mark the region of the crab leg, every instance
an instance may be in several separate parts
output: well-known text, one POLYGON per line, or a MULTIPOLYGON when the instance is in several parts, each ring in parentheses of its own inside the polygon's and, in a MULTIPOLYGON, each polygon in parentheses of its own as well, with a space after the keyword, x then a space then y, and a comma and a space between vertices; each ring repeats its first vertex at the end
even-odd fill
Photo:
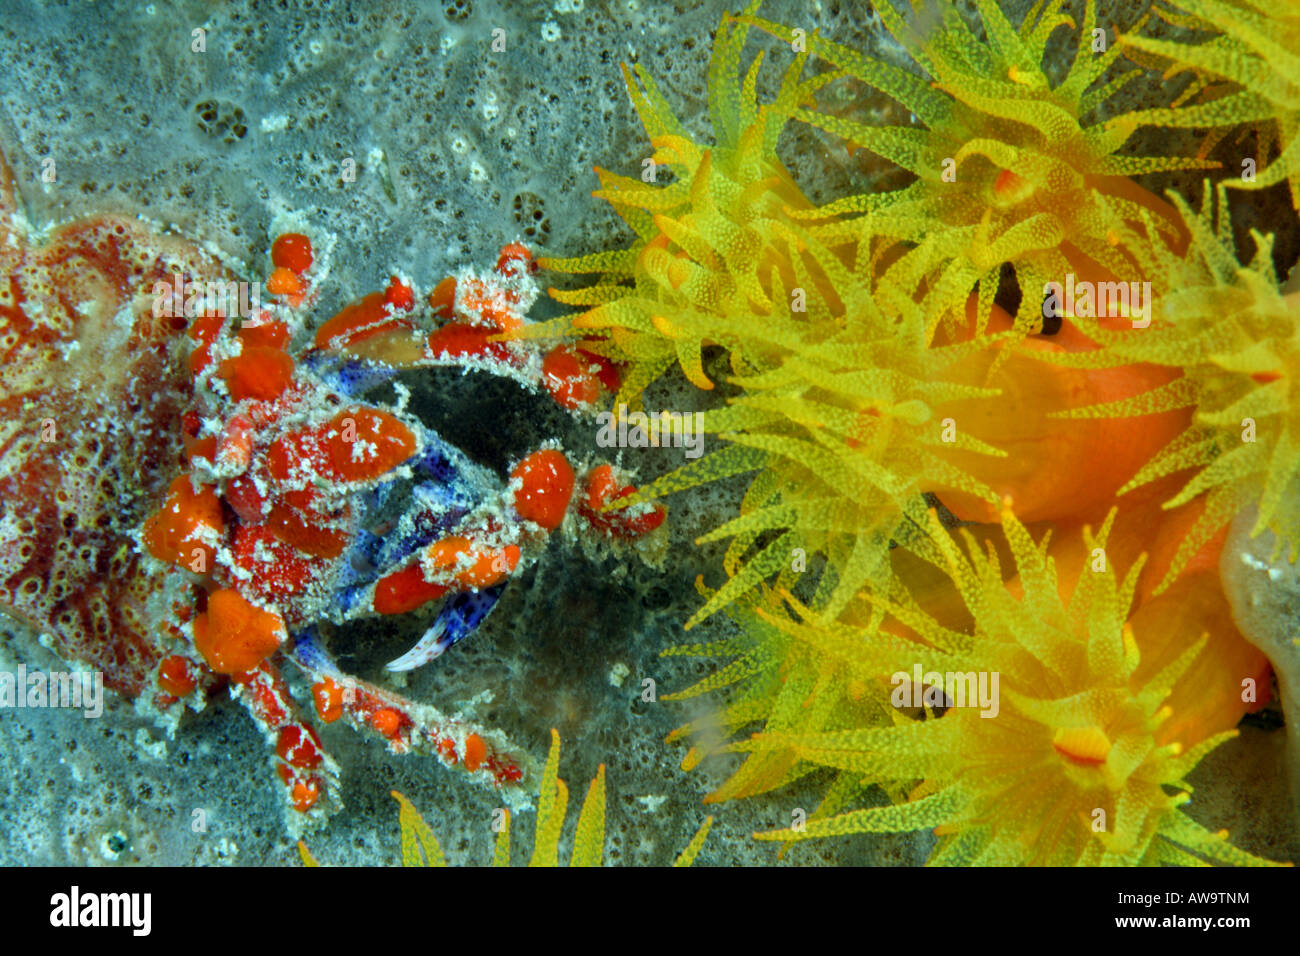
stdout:
POLYGON ((314 728, 302 719, 285 682, 276 667, 268 661, 262 661, 254 670, 231 679, 231 695, 240 700, 268 739, 273 741, 277 756, 276 770, 285 787, 288 803, 301 814, 310 813, 319 820, 340 808, 338 766, 323 750, 314 728))
POLYGON ((312 692, 318 716, 328 724, 341 718, 354 727, 379 733, 392 753, 433 753, 445 766, 460 766, 475 778, 515 795, 523 796, 533 767, 524 751, 514 746, 500 731, 483 728, 459 714, 449 717, 431 705, 416 703, 390 691, 343 674, 324 647, 314 628, 309 628, 298 634, 288 656, 314 681, 312 692))

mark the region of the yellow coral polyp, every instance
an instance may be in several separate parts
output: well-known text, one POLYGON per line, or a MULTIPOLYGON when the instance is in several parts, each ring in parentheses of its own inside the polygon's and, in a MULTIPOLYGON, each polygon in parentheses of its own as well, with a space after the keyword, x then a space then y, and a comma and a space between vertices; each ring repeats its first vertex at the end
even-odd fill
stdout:
MULTIPOLYGON (((659 184, 657 170, 647 183, 599 170, 603 188, 593 195, 607 199, 638 235, 638 242, 623 254, 539 260, 543 268, 577 273, 604 272, 598 301, 583 293, 553 292, 559 300, 595 306, 578 315, 540 324, 529 335, 564 335, 575 329, 615 329, 615 341, 631 368, 616 400, 636 407, 642 389, 675 363, 700 389, 713 387, 701 370, 700 352, 706 344, 719 344, 741 357, 750 357, 767 346, 752 330, 789 312, 788 288, 813 282, 800 238, 782 226, 789 218, 785 210, 812 207, 774 154, 775 139, 786 119, 780 109, 762 108, 732 85, 715 103, 716 146, 698 147, 682 128, 651 77, 638 66, 635 75, 625 69, 626 84, 655 150, 650 163, 667 167, 676 179, 671 185, 659 184)), ((714 65, 737 59, 746 34, 724 21, 715 44, 714 65)), ((802 98, 809 81, 799 81, 803 58, 788 72, 777 101, 788 104, 802 98)))
MULTIPOLYGON (((761 106, 753 99, 758 57, 738 90, 731 81, 714 89, 715 146, 691 144, 648 74, 638 69, 628 88, 656 152, 677 177, 671 185, 647 184, 603 172, 601 191, 640 237, 625 256, 542 261, 554 270, 607 272, 592 294, 558 294, 562 300, 592 304, 586 312, 550 324, 555 335, 579 329, 605 331, 630 367, 615 402, 634 407, 645 387, 675 363, 698 389, 712 390, 714 376, 704 368, 703 348, 722 345, 730 361, 729 383, 744 390, 724 408, 705 411, 703 427, 731 445, 640 490, 626 505, 741 472, 762 469, 736 517, 700 540, 732 539, 724 564, 731 578, 687 624, 694 625, 775 571, 796 547, 808 555, 823 555, 844 572, 821 593, 818 605, 831 615, 883 567, 891 538, 925 510, 924 492, 939 489, 994 501, 993 492, 949 460, 954 451, 976 458, 1000 453, 963 430, 949 437, 944 422, 963 401, 992 396, 990 388, 948 377, 947 371, 984 345, 982 339, 943 344, 933 342, 923 305, 897 293, 892 275, 877 276, 880 248, 855 236, 815 232, 796 217, 812 208, 775 155, 776 138, 795 105, 829 77, 801 80, 802 55, 787 72, 774 103, 761 106)), ((736 68, 747 29, 724 17, 714 45, 714 79, 736 68)))
MULTIPOLYGON (((1270 528, 1277 536, 1277 547, 1293 562, 1300 551, 1300 295, 1280 288, 1272 261, 1272 238, 1253 234, 1257 252, 1249 265, 1238 264, 1228 228, 1226 187, 1205 184, 1200 212, 1195 214, 1181 197, 1170 195, 1195 240, 1186 258, 1153 239, 1149 250, 1153 266, 1171 277, 1173 289, 1159 300, 1150 328, 1116 333, 1093 329, 1105 348, 1088 359, 1092 365, 1138 363, 1160 364, 1180 373, 1164 385, 1124 400, 1062 412, 1072 418, 1135 417, 1181 409, 1192 409, 1192 422, 1156 453, 1122 490, 1121 494, 1189 468, 1195 471, 1165 506, 1175 509, 1204 494, 1205 509, 1184 540, 1162 586, 1169 586, 1196 552, 1246 506, 1260 504, 1253 535, 1270 528)), ((1067 357, 1051 356, 1052 362, 1069 362, 1067 357)))
POLYGON ((1230 178, 1226 182, 1235 189, 1260 190, 1286 180, 1293 208, 1300 211, 1300 61, 1293 53, 1300 48, 1300 4, 1293 0, 1234 0, 1171 0, 1172 6, 1192 16, 1164 15, 1169 21, 1215 34, 1211 40, 1193 43, 1144 36, 1137 29, 1122 36, 1124 48, 1150 54, 1170 65, 1169 74, 1188 69, 1220 82, 1211 94, 1205 82, 1189 87, 1189 93, 1209 93, 1195 102, 1139 111, 1133 118, 1143 123, 1162 127, 1216 129, 1215 139, 1244 122, 1254 123, 1261 131, 1260 160, 1272 149, 1278 155, 1254 176, 1230 178))
MULTIPOLYGON (((902 104, 925 128, 872 126, 800 104, 791 115, 875 153, 917 176, 914 182, 899 190, 845 197, 804 215, 835 217, 813 231, 844 233, 843 215, 851 213, 868 233, 886 235, 907 247, 908 272, 936 290, 929 305, 930 323, 957 315, 973 283, 980 283, 980 329, 987 319, 1003 262, 1011 264, 1028 295, 1070 272, 1160 280, 1141 271, 1141 260, 1130 249, 1143 208, 1156 212, 1158 226, 1172 239, 1178 230, 1173 212, 1124 177, 1140 173, 1218 165, 1198 158, 1120 155, 1119 150, 1139 125, 1131 116, 1091 119, 1132 74, 1103 82, 1120 50, 1093 51, 1096 3, 1088 0, 1074 58, 1064 78, 1052 87, 1044 68, 1048 40, 1059 27, 1075 27, 1058 2, 1038 4, 1017 31, 992 0, 977 3, 990 42, 978 43, 954 6, 946 5, 928 12, 935 25, 924 35, 888 2, 874 5, 884 27, 933 80, 927 85, 903 69, 816 35, 807 38, 809 52, 902 104)), ((791 29, 751 15, 739 18, 789 41, 791 29)))
MULTIPOLYGON (((940 839, 930 864, 1069 865, 1193 863, 1201 859, 1240 864, 1264 863, 1195 823, 1180 810, 1192 791, 1184 778, 1206 752, 1234 734, 1230 731, 1195 740, 1190 746, 1161 742, 1161 730, 1174 716, 1167 700, 1185 672, 1205 650, 1206 638, 1190 644, 1171 664, 1142 680, 1140 648, 1127 624, 1141 569, 1140 560, 1119 580, 1113 569, 1082 568, 1073 586, 1063 589, 1045 540, 1035 543, 1006 507, 1001 525, 1014 567, 1003 569, 996 550, 963 533, 964 550, 954 538, 937 538, 944 562, 975 623, 969 636, 946 629, 913 603, 874 598, 873 602, 907 624, 918 640, 908 645, 889 640, 863 660, 875 662, 889 646, 897 671, 969 671, 998 679, 992 705, 953 707, 936 719, 895 719, 891 725, 825 732, 763 733, 733 747, 758 757, 781 754, 795 766, 821 765, 907 795, 894 805, 820 815, 802 828, 756 834, 757 838, 793 842, 838 834, 935 828, 940 839)), ((815 620, 785 626, 808 639, 810 630, 831 637, 815 620)), ((1094 539, 1084 534, 1087 547, 1106 548, 1110 521, 1094 539)))

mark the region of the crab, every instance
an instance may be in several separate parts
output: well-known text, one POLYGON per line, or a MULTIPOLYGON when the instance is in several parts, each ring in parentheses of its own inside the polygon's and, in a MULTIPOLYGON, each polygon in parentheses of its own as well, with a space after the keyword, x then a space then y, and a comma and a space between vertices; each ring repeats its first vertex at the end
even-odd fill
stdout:
POLYGON ((559 345, 542 355, 536 345, 516 336, 537 293, 532 256, 523 244, 508 243, 491 272, 464 271, 419 297, 409 279, 394 275, 385 290, 355 301, 310 334, 305 323, 327 270, 318 263, 308 236, 288 232, 272 244, 271 303, 239 318, 199 306, 187 325, 194 398, 181 417, 188 467, 140 530, 140 543, 169 581, 158 603, 173 644, 159 665, 152 705, 160 716, 179 712, 178 701, 199 708, 218 682, 225 681, 275 748, 275 768, 292 810, 318 819, 340 806, 337 768, 279 672, 279 661, 288 660, 308 677, 316 717, 379 735, 393 753, 425 752, 498 788, 523 788, 530 762, 503 735, 343 673, 328 652, 319 628, 367 617, 403 614, 441 601, 431 625, 414 647, 386 666, 395 673, 426 665, 473 632, 492 610, 511 577, 539 558, 549 535, 565 524, 571 532, 612 544, 643 539, 662 524, 666 513, 654 504, 607 511, 605 506, 633 491, 605 463, 576 467, 553 440, 514 465, 507 481, 476 463, 407 410, 408 392, 396 382, 397 404, 367 402, 363 396, 404 370, 444 365, 485 370, 550 394, 563 406, 581 410, 616 382, 617 369, 598 355, 559 345))
POLYGON ((520 243, 506 244, 495 268, 444 279, 426 296, 401 275, 318 326, 312 309, 328 279, 329 245, 289 232, 273 243, 266 305, 214 254, 145 220, 95 216, 37 234, 17 205, 9 169, 0 158, 0 401, 7 413, 0 445, 0 610, 72 665, 100 671, 106 684, 174 734, 187 710, 198 710, 224 689, 243 704, 268 740, 291 832, 323 821, 340 808, 337 766, 321 745, 316 724, 341 721, 377 738, 393 753, 427 753, 507 795, 526 793, 534 762, 502 733, 342 672, 329 652, 329 627, 364 617, 403 614, 440 601, 427 633, 388 668, 405 671, 430 662, 475 631, 515 575, 534 561, 557 530, 588 545, 646 552, 665 514, 654 506, 606 507, 633 489, 609 464, 575 460, 548 440, 502 476, 472 461, 407 410, 407 392, 394 381, 392 405, 366 400, 367 392, 405 370, 437 366, 479 369, 516 380, 579 414, 618 383, 618 368, 580 343, 550 347, 508 337, 523 328, 536 293, 532 256, 520 243), (216 307, 193 291, 214 285, 234 292, 216 307), (301 702, 281 672, 285 665, 306 674, 301 702))

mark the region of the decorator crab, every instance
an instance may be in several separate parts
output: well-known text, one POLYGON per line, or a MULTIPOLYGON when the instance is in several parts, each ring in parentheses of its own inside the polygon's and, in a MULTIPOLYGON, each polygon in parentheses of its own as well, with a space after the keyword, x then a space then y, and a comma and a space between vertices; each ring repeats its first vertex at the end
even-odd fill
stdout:
POLYGON ((339 808, 337 773, 305 711, 379 735, 393 752, 427 752, 491 785, 514 790, 528 774, 529 760, 501 734, 342 673, 316 626, 404 613, 441 600, 432 625, 412 649, 388 665, 393 672, 418 668, 469 634, 489 613, 513 574, 536 559, 557 528, 595 542, 648 544, 665 513, 647 504, 605 511, 606 504, 632 493, 609 464, 577 464, 552 439, 516 463, 506 478, 474 462, 407 410, 408 390, 394 382, 395 404, 368 402, 361 396, 404 370, 442 365, 483 370, 549 393, 564 407, 581 411, 618 383, 619 368, 595 352, 515 338, 536 295, 533 257, 518 242, 505 246, 494 270, 448 278, 423 296, 403 277, 353 303, 313 330, 307 317, 329 272, 327 260, 301 232, 278 236, 266 296, 244 296, 223 265, 188 243, 135 222, 106 218, 65 225, 38 246, 17 209, 7 169, 0 165, 7 285, 0 303, 0 340, 7 369, 0 396, 12 416, 0 479, 0 564, 5 574, 1 605, 68 661, 103 671, 106 682, 173 731, 186 707, 197 710, 223 685, 244 704, 273 746, 293 829, 339 808), (311 707, 299 707, 279 669, 286 658, 303 670, 311 687, 311 707), (216 285, 230 290, 219 308, 197 291, 216 285))
POLYGON ((597 355, 562 346, 543 355, 522 340, 494 338, 521 328, 536 294, 531 254, 518 242, 505 246, 492 273, 467 272, 438 284, 418 311, 414 286, 395 275, 386 289, 355 301, 307 336, 303 319, 319 285, 313 246, 307 236, 293 232, 275 239, 268 289, 276 301, 241 321, 205 311, 188 322, 194 400, 181 417, 189 469, 171 483, 166 500, 144 523, 140 541, 151 556, 173 567, 168 595, 180 637, 158 667, 156 706, 169 711, 181 698, 200 704, 213 682, 225 678, 276 748, 278 772, 294 809, 307 814, 337 803, 336 770, 278 674, 276 659, 284 655, 310 676, 315 714, 325 723, 341 719, 380 735, 394 752, 425 751, 501 787, 520 783, 527 760, 498 732, 480 728, 341 673, 326 650, 315 625, 411 611, 433 601, 443 602, 425 636, 387 668, 404 672, 428 662, 470 633, 489 614, 513 573, 539 557, 548 535, 569 520, 572 530, 608 540, 640 538, 663 523, 663 509, 645 506, 602 514, 604 504, 635 489, 622 486, 608 464, 579 472, 553 441, 514 464, 507 482, 467 457, 406 410, 406 390, 392 407, 361 401, 361 396, 404 369, 446 364, 484 369, 551 392, 558 402, 575 410, 599 397, 603 380, 616 387, 617 368, 597 355))

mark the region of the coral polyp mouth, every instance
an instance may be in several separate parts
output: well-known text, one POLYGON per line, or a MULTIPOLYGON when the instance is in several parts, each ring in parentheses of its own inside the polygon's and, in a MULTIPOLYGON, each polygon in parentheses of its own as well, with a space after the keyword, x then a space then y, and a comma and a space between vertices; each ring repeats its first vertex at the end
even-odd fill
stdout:
POLYGON ((1111 751, 1112 743, 1102 728, 1091 727, 1059 728, 1054 732, 1052 743, 1053 747, 1062 757, 1076 765, 1088 767, 1094 767, 1104 764, 1111 751))

